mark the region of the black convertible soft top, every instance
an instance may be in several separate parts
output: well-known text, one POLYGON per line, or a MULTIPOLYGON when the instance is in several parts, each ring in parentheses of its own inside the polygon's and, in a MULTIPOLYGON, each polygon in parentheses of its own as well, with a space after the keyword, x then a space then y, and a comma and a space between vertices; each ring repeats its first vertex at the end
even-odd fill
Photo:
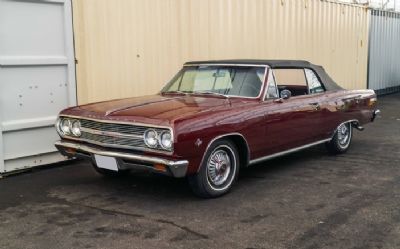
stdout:
POLYGON ((301 60, 263 60, 241 59, 236 60, 219 60, 199 61, 195 61, 187 62, 183 65, 191 66, 189 65, 208 64, 225 64, 248 65, 246 64, 253 65, 267 65, 272 68, 309 68, 313 70, 318 76, 322 82, 325 87, 326 91, 337 90, 342 90, 343 88, 338 85, 325 71, 323 67, 318 65, 315 65, 307 61, 301 60))

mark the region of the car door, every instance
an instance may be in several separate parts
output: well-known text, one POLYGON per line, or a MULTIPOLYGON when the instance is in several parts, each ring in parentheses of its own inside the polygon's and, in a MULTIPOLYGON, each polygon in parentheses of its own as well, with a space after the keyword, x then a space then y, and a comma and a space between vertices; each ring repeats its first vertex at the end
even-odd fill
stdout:
POLYGON ((332 114, 331 105, 329 101, 328 95, 325 93, 325 89, 323 85, 315 72, 312 69, 306 68, 304 70, 309 90, 309 94, 310 98, 309 104, 314 107, 314 113, 310 117, 312 120, 314 129, 313 138, 315 140, 319 140, 326 139, 327 137, 328 130, 331 131, 331 127, 330 123, 334 122, 334 118, 332 114))
MULTIPOLYGON (((268 76, 266 92, 264 100, 265 114, 264 124, 265 130, 265 141, 263 150, 266 156, 314 142, 316 138, 316 132, 317 124, 315 124, 319 110, 318 111, 317 103, 314 97, 308 94, 307 81, 306 81, 303 69, 294 69, 299 71, 294 73, 299 75, 291 78, 298 82, 301 73, 303 78, 299 80, 303 81, 294 84, 302 84, 307 90, 303 93, 298 91, 298 94, 287 99, 283 99, 279 97, 279 82, 276 81, 274 71, 270 70, 268 76)), ((292 83, 290 89, 300 89, 295 87, 292 83)), ((289 80, 285 80, 288 81, 280 86, 287 86, 284 84, 289 84, 289 80)))

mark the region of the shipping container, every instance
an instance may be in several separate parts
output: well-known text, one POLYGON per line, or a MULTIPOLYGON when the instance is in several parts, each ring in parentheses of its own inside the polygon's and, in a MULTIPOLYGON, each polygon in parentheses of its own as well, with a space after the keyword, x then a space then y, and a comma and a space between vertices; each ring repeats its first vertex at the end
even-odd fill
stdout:
POLYGON ((97 101, 158 93, 161 88, 179 69, 186 60, 198 60, 244 58, 255 59, 304 59, 324 66, 328 73, 342 86, 349 89, 367 88, 368 31, 369 10, 363 7, 317 0, 250 0, 126 0, 73 0, 77 65, 78 99, 80 104, 97 101))
POLYGON ((9 172, 30 167, 56 162, 65 159, 55 150, 54 143, 58 138, 54 125, 58 112, 62 109, 76 104, 76 92, 72 21, 72 12, 70 0, 24 1, 9 0, 0 0, 0 175, 9 172))
POLYGON ((400 13, 391 12, 379 10, 371 10, 369 51, 368 74, 368 87, 375 90, 380 94, 384 94, 393 92, 400 91, 400 13))

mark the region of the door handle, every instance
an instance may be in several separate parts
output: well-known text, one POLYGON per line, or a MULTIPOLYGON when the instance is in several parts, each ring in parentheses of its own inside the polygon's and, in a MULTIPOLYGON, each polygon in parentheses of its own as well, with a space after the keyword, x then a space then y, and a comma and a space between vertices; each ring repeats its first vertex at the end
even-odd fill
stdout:
POLYGON ((309 103, 312 107, 313 105, 314 110, 320 110, 320 106, 318 102, 312 102, 314 103, 309 103))

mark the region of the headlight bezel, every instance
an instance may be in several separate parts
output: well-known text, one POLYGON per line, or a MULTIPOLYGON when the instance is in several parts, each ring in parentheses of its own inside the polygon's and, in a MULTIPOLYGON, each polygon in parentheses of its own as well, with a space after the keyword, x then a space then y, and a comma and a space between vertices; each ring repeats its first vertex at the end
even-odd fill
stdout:
POLYGON ((71 131, 71 120, 69 119, 63 118, 65 119, 61 119, 59 124, 59 128, 62 135, 67 136, 71 135, 72 134, 71 131), (64 126, 65 122, 67 122, 66 126, 65 126, 64 126), (65 127, 68 129, 64 129, 64 127, 65 127))
POLYGON ((149 128, 144 132, 143 137, 144 142, 148 148, 153 149, 159 149, 167 151, 172 151, 173 147, 173 134, 171 130, 164 130, 160 131, 155 128, 149 128), (166 146, 163 142, 163 136, 167 135, 167 133, 170 137, 170 146, 166 146), (149 134, 150 132, 154 134, 152 136, 154 143, 150 143, 149 140, 149 134))
POLYGON ((81 135, 81 130, 80 121, 79 119, 75 119, 64 117, 58 117, 56 121, 56 129, 58 133, 61 137, 70 137, 79 138, 81 135), (78 132, 74 126, 74 124, 78 124, 78 132), (74 127, 75 128, 75 132, 74 129, 74 127))
POLYGON ((60 128, 61 120, 62 119, 58 116, 55 123, 55 127, 57 132, 60 136, 62 136, 60 128))
POLYGON ((163 131, 159 136, 159 143, 162 148, 166 150, 172 150, 173 144, 173 140, 172 133, 169 131, 163 131), (163 143, 163 136, 167 136, 165 135, 169 135, 169 140, 170 144, 171 145, 167 146, 163 143))
POLYGON ((153 149, 158 147, 159 143, 159 136, 156 130, 154 129, 148 129, 144 132, 143 137, 144 142, 148 147, 153 149), (150 132, 154 133, 154 137, 153 138, 155 143, 153 144, 149 143, 148 139, 148 135, 150 132))
POLYGON ((69 123, 71 123, 71 128, 70 126, 71 132, 71 134, 76 137, 80 137, 81 135, 81 125, 79 120, 77 119, 75 120, 73 120, 69 123), (78 124, 78 127, 74 127, 75 124, 78 124), (78 130, 75 130, 76 129, 78 130))

